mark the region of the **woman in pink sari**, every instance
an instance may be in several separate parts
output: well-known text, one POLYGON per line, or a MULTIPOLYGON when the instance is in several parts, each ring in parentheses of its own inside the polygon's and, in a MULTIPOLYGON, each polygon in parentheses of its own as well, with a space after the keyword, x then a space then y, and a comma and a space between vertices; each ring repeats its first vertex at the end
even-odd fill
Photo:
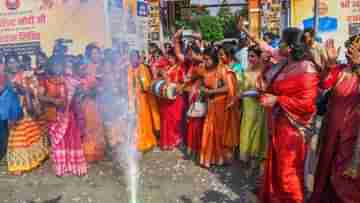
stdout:
MULTIPOLYGON (((315 178, 315 186, 310 203, 351 203, 360 202, 360 34, 350 38, 347 44, 347 53, 349 65, 334 65, 323 81, 321 86, 325 89, 331 89, 331 95, 329 100, 328 111, 325 118, 325 125, 322 132, 323 141, 321 148, 320 157, 315 178)), ((330 41, 327 48, 331 61, 336 61, 337 55, 332 41, 330 41)))
POLYGON ((42 98, 44 102, 57 108, 56 111, 55 119, 48 124, 49 130, 49 134, 52 146, 51 147, 51 158, 53 163, 53 167, 57 176, 62 176, 69 174, 79 176, 85 175, 87 172, 87 166, 81 143, 81 133, 77 121, 76 121, 73 106, 73 101, 76 89, 79 84, 80 83, 70 75, 65 75, 63 68, 65 65, 65 60, 62 58, 53 58, 51 61, 51 68, 52 76, 48 77, 44 82, 47 95, 42 98))
POLYGON ((262 83, 262 93, 260 97, 260 103, 264 106, 271 109, 270 138, 265 169, 264 183, 261 194, 261 202, 266 203, 301 203, 305 201, 304 192, 304 177, 305 159, 307 151, 307 139, 313 135, 309 131, 312 127, 316 113, 316 102, 319 79, 313 63, 309 61, 304 60, 304 45, 300 42, 302 31, 296 28, 289 28, 284 31, 281 46, 279 52, 286 57, 286 62, 272 75, 271 79, 266 82, 262 83))

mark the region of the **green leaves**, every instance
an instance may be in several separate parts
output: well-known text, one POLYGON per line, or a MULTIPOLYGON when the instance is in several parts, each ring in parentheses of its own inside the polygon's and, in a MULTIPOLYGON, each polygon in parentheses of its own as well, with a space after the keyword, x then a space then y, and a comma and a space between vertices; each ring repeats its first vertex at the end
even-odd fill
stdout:
POLYGON ((239 15, 246 17, 247 15, 247 8, 243 8, 237 11, 233 14, 229 6, 225 6, 228 1, 224 0, 222 3, 224 6, 220 7, 219 11, 217 16, 211 16, 208 9, 197 9, 193 8, 192 12, 192 16, 191 20, 180 20, 176 21, 176 25, 178 29, 182 28, 186 29, 190 29, 202 33, 203 39, 207 41, 217 41, 222 40, 225 38, 235 38, 238 32, 236 28, 236 20, 239 15))

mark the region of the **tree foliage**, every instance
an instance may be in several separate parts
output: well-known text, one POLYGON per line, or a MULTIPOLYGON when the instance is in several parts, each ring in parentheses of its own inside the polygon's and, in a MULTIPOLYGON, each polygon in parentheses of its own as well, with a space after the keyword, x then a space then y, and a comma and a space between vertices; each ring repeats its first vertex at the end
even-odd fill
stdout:
POLYGON ((222 5, 219 10, 217 16, 210 16, 210 10, 202 8, 203 9, 196 8, 192 9, 192 15, 191 20, 179 20, 176 22, 177 28, 191 29, 202 33, 204 39, 208 41, 216 41, 221 40, 225 38, 233 38, 237 36, 236 23, 237 16, 242 16, 247 17, 247 8, 244 8, 233 13, 227 5, 227 1, 223 0, 222 5))
POLYGON ((224 34, 223 29, 224 25, 222 20, 215 16, 200 16, 199 19, 199 24, 200 30, 204 39, 208 41, 216 41, 224 39, 224 34))

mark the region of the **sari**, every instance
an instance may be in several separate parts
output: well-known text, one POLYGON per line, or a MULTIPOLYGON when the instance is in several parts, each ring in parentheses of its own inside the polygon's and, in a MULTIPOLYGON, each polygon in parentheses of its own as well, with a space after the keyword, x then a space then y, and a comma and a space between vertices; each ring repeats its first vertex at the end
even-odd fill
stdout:
MULTIPOLYGON (((236 146, 239 146, 239 134, 240 130, 239 126, 241 113, 239 108, 236 104, 225 110, 225 118, 224 123, 225 121, 224 129, 225 127, 225 133, 223 138, 223 142, 224 152, 226 157, 226 161, 232 161, 236 146)), ((238 89, 236 73, 226 66, 223 66, 221 70, 223 71, 222 76, 228 88, 227 96, 226 100, 226 104, 230 104, 235 96, 237 95, 238 89)))
MULTIPOLYGON (((198 157, 201 147, 202 138, 204 121, 206 114, 202 117, 191 117, 187 114, 186 125, 186 140, 187 154, 195 158, 199 158, 198 157)), ((189 111, 196 102, 203 102, 204 98, 204 95, 201 95, 201 89, 204 85, 202 79, 196 79, 196 80, 187 85, 186 86, 185 91, 188 92, 188 99, 189 111)), ((192 65, 189 69, 186 78, 195 78, 200 75, 202 75, 205 70, 205 68, 199 65, 192 65)))
POLYGON ((0 113, 0 160, 6 155, 8 140, 9 133, 8 122, 14 122, 21 119, 22 115, 23 115, 22 110, 18 96, 14 91, 12 87, 4 81, 3 82, 3 87, 0 88, 1 89, 0 94, 0 106, 1 104, 0 113))
POLYGON ((329 110, 325 116, 325 121, 323 129, 321 133, 322 137, 320 156, 315 179, 315 186, 310 203, 351 203, 360 202, 360 165, 355 166, 355 177, 346 176, 345 172, 352 163, 352 157, 354 156, 355 146, 359 147, 357 141, 359 134, 360 111, 359 108, 360 100, 359 87, 360 81, 359 77, 356 73, 352 73, 350 67, 344 67, 338 66, 333 68, 325 79, 322 84, 322 88, 327 89, 331 89, 331 95, 329 99, 329 110))
MULTIPOLYGON (((203 130, 204 121, 204 117, 187 117, 187 132, 186 139, 187 151, 188 155, 193 155, 197 156, 200 151, 201 147, 201 141, 203 130)), ((200 91, 201 85, 201 81, 199 80, 194 82, 191 87, 189 94, 189 99, 188 97, 190 107, 201 98, 200 91)))
POLYGON ((84 128, 82 129, 83 141, 83 146, 85 157, 88 162, 93 162, 102 160, 104 158, 105 144, 105 138, 103 124, 96 100, 95 95, 97 83, 97 77, 96 79, 98 65, 94 64, 87 64, 86 68, 86 76, 81 79, 82 88, 87 93, 81 102, 80 110, 82 115, 84 128))
MULTIPOLYGON (((209 167, 213 164, 218 165, 222 165, 225 163, 228 153, 232 151, 238 143, 237 141, 238 133, 235 129, 235 126, 232 126, 233 123, 237 125, 239 121, 235 122, 232 122, 231 119, 236 119, 236 117, 231 117, 230 110, 226 112, 226 107, 229 101, 227 92, 226 93, 218 94, 209 97, 207 101, 208 103, 208 109, 207 114, 205 118, 202 137, 202 142, 200 152, 200 164, 205 167, 209 167), (229 127, 226 131, 225 127, 229 127), (227 121, 230 124, 226 124, 227 121), (232 133, 236 131, 236 134, 232 133)), ((221 88, 226 83, 228 86, 231 85, 230 77, 225 74, 228 71, 219 66, 214 70, 206 70, 203 76, 204 78, 204 84, 206 88, 213 89, 221 88)))
MULTIPOLYGON (((180 144, 183 137, 183 133, 182 124, 184 112, 185 103, 183 95, 177 95, 175 100, 170 100, 165 98, 161 98, 159 102, 160 117, 161 122, 160 127, 160 138, 159 143, 160 149, 165 150, 172 150, 180 144)), ((176 85, 180 85, 184 82, 185 74, 184 69, 179 65, 174 65, 166 70, 166 81, 169 83, 175 83, 176 85)))
MULTIPOLYGON (((29 110, 29 100, 27 96, 18 92, 19 98, 23 113, 23 118, 15 122, 10 128, 10 132, 8 140, 7 160, 8 164, 8 172, 26 172, 36 168, 41 165, 43 161, 47 159, 49 154, 48 147, 47 133, 43 126, 43 122, 33 117, 29 110)), ((27 81, 24 81, 28 79, 25 75, 24 77, 24 72, 21 72, 16 75, 14 82, 20 84, 24 84, 30 82, 29 87, 39 89, 38 82, 35 77, 27 81)))
POLYGON ((55 117, 48 124, 50 140, 51 140, 51 159, 53 164, 53 168, 57 176, 62 176, 69 174, 80 176, 87 174, 87 165, 82 147, 81 138, 81 132, 74 113, 73 105, 73 101, 76 89, 80 82, 68 76, 54 77, 49 78, 44 82, 47 95, 50 97, 60 99, 65 101, 65 107, 56 107, 55 117))
MULTIPOLYGON (((267 142, 267 128, 266 115, 265 108, 261 106, 257 98, 250 97, 242 98, 241 103, 242 114, 240 126, 240 146, 239 144, 240 160, 241 160, 246 162, 250 160, 255 160, 259 162, 264 161, 266 156, 267 142)), ((238 75, 239 79, 239 88, 240 92, 243 92, 251 90, 256 90, 256 81, 250 76, 251 72, 246 71, 238 75)))
POLYGON ((138 150, 143 152, 151 149, 156 146, 157 143, 155 135, 156 130, 159 128, 160 124, 159 110, 156 102, 156 98, 150 93, 151 78, 151 74, 149 69, 145 65, 141 64, 138 68, 134 68, 130 66, 128 69, 128 90, 129 106, 130 112, 135 112, 136 118, 136 133, 135 131, 136 145, 138 150))
MULTIPOLYGON (((264 182, 260 197, 261 202, 268 203, 284 203, 282 202, 300 203, 304 202, 304 181, 305 161, 307 150, 307 143, 308 135, 304 132, 314 121, 316 113, 316 102, 319 82, 318 75, 312 63, 307 61, 302 61, 298 62, 291 62, 287 64, 270 85, 270 93, 277 96, 277 103, 272 109, 270 128, 270 137, 265 167, 264 182)), ((260 100, 265 99, 261 97, 260 100)))

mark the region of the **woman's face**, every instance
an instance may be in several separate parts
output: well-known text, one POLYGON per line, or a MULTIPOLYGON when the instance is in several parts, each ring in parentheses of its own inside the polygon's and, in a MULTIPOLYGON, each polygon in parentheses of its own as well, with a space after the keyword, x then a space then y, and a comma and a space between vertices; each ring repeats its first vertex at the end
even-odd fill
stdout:
POLYGON ((101 60, 101 55, 99 49, 95 49, 97 48, 93 49, 92 48, 91 55, 91 61, 94 63, 99 63, 101 60))
POLYGON ((174 56, 168 56, 168 58, 170 66, 172 66, 176 64, 176 57, 174 56))
POLYGON ((214 65, 214 63, 211 57, 207 55, 204 55, 203 57, 205 66, 207 69, 211 69, 214 65))
POLYGON ((271 54, 267 52, 263 52, 261 55, 261 57, 260 57, 264 63, 269 63, 271 60, 271 54))
POLYGON ((248 60, 251 65, 256 65, 260 63, 261 58, 252 51, 251 50, 248 54, 248 60))
POLYGON ((230 60, 229 57, 228 57, 223 49, 221 49, 220 48, 219 53, 218 57, 219 55, 219 60, 224 64, 229 64, 230 60))

